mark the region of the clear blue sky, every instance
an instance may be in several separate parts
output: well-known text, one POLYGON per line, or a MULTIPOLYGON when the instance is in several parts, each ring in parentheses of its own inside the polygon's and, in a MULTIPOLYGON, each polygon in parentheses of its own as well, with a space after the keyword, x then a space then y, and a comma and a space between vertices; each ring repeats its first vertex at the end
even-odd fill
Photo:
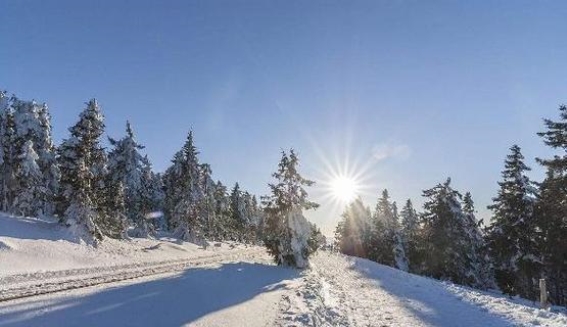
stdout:
MULTIPOLYGON (((103 107, 109 136, 120 137, 129 118, 157 171, 164 170, 192 127, 202 160, 212 165, 214 177, 230 184, 237 181, 256 194, 264 194, 283 148, 293 147, 299 152, 305 176, 322 181, 329 170, 324 162, 331 162, 335 169, 349 161, 364 171, 367 203, 373 206, 380 189, 387 188, 398 203, 410 197, 421 205, 421 191, 451 176, 458 190, 471 190, 481 217, 488 217, 485 208, 496 191, 496 184, 510 144, 520 144, 537 180, 543 175, 532 158, 551 154, 534 133, 543 129, 542 117, 556 117, 558 105, 567 101, 567 2, 563 1, 112 1, 23 1, 3 1, 0 12, 0 87, 23 98, 48 102, 52 111, 55 140, 63 140, 86 100, 95 96, 103 107)), ((330 232, 338 219, 337 209, 324 201, 322 208, 308 217, 330 232)), ((323 189, 312 189, 315 200, 323 198, 323 189)))

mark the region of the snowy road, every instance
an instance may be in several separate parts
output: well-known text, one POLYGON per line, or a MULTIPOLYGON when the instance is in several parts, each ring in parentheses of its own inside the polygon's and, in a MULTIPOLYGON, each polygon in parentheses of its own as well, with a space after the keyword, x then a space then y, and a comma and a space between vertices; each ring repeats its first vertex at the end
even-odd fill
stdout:
POLYGON ((266 255, 242 262, 211 263, 178 272, 158 275, 0 303, 0 326, 201 326, 554 326, 567 326, 567 318, 565 314, 542 310, 498 296, 409 274, 367 261, 320 252, 312 259, 313 269, 301 272, 269 265, 266 255))
POLYGON ((100 267, 41 272, 29 274, 18 274, 0 278, 0 302, 10 300, 32 296, 110 283, 148 276, 185 270, 189 268, 213 263, 226 262, 242 259, 251 259, 265 256, 265 250, 249 250, 235 250, 229 253, 216 254, 203 257, 162 261, 100 267))

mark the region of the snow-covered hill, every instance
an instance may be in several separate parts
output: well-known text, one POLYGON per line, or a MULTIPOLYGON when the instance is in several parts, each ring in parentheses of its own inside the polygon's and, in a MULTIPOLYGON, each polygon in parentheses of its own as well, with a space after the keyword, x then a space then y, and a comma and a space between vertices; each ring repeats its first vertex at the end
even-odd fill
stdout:
POLYGON ((311 269, 300 271, 274 266, 262 248, 223 243, 204 248, 163 236, 155 240, 135 239, 128 241, 106 240, 96 248, 80 243, 63 228, 52 222, 30 218, 0 217, 0 326, 313 326, 567 326, 567 315, 561 309, 541 310, 528 301, 512 300, 498 294, 487 293, 406 273, 365 260, 324 252, 317 253, 311 260, 311 269))

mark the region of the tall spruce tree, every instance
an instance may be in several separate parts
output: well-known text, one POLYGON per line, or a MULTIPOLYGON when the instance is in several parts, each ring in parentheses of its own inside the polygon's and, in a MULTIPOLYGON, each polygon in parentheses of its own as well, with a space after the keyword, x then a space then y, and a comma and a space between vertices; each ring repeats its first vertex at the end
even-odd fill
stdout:
POLYGON ((104 210, 104 181, 106 177, 106 156, 100 144, 100 139, 104 131, 103 116, 96 100, 93 99, 86 103, 86 107, 81 113, 78 122, 69 129, 71 136, 62 142, 58 150, 59 154, 58 160, 60 165, 61 174, 59 204, 59 209, 63 215, 63 221, 70 225, 76 226, 82 237, 92 240, 102 240, 102 234, 97 221, 104 210))
POLYGON ((537 241, 534 211, 536 191, 526 173, 530 168, 524 164, 524 157, 519 146, 513 145, 510 149, 511 153, 507 157, 505 161, 505 167, 502 173, 502 181, 498 182, 500 188, 497 195, 493 200, 493 204, 487 207, 493 211, 492 223, 488 230, 486 238, 489 252, 493 262, 495 277, 498 286, 507 294, 514 295, 518 294, 526 298, 535 299, 536 281, 539 276, 540 264, 537 241))
POLYGON ((173 160, 173 165, 166 172, 164 177, 165 201, 165 208, 171 222, 175 235, 182 239, 198 242, 204 242, 204 228, 205 223, 203 218, 202 211, 204 196, 201 181, 202 168, 198 160, 198 152, 194 144, 192 131, 190 131, 186 141, 181 151, 177 152, 173 160))
POLYGON ((289 156, 284 150, 276 172, 272 175, 277 181, 268 184, 272 193, 264 198, 266 217, 264 243, 278 265, 292 266, 300 268, 307 267, 310 250, 308 242, 312 232, 311 226, 303 215, 303 210, 315 209, 319 205, 308 200, 305 187, 312 186, 314 182, 303 178, 298 171, 299 160, 294 151, 290 150, 289 156))
POLYGON ((560 152, 551 159, 537 159, 547 170, 546 178, 540 186, 541 192, 537 202, 536 224, 541 232, 539 240, 544 267, 544 275, 548 282, 550 294, 550 301, 559 305, 567 305, 567 106, 561 104, 559 108, 560 119, 556 121, 545 119, 544 123, 547 130, 538 134, 543 140, 546 145, 560 152))

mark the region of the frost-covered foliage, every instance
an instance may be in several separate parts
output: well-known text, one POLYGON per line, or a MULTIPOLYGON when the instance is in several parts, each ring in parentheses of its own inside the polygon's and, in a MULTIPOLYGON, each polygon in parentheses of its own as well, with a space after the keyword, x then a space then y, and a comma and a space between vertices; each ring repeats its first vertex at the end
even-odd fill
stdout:
POLYGON ((304 188, 315 183, 304 178, 298 172, 299 159, 292 149, 289 155, 284 151, 277 170, 272 176, 276 179, 275 183, 268 184, 272 193, 263 198, 265 204, 266 218, 264 233, 264 243, 278 265, 290 266, 304 268, 308 266, 308 258, 311 253, 308 241, 313 231, 311 226, 303 215, 301 211, 317 208, 319 205, 306 199, 308 195, 304 188))
POLYGON ((535 190, 526 173, 531 169, 524 164, 523 157, 519 146, 515 145, 510 148, 511 152, 505 160, 505 167, 502 173, 502 180, 498 183, 500 187, 497 196, 493 198, 493 204, 487 207, 493 211, 492 223, 489 227, 487 237, 488 247, 493 263, 496 281, 501 290, 510 295, 518 294, 524 297, 534 299, 536 295, 536 284, 539 277, 540 264, 536 237, 536 230, 534 210, 536 195, 535 190))

